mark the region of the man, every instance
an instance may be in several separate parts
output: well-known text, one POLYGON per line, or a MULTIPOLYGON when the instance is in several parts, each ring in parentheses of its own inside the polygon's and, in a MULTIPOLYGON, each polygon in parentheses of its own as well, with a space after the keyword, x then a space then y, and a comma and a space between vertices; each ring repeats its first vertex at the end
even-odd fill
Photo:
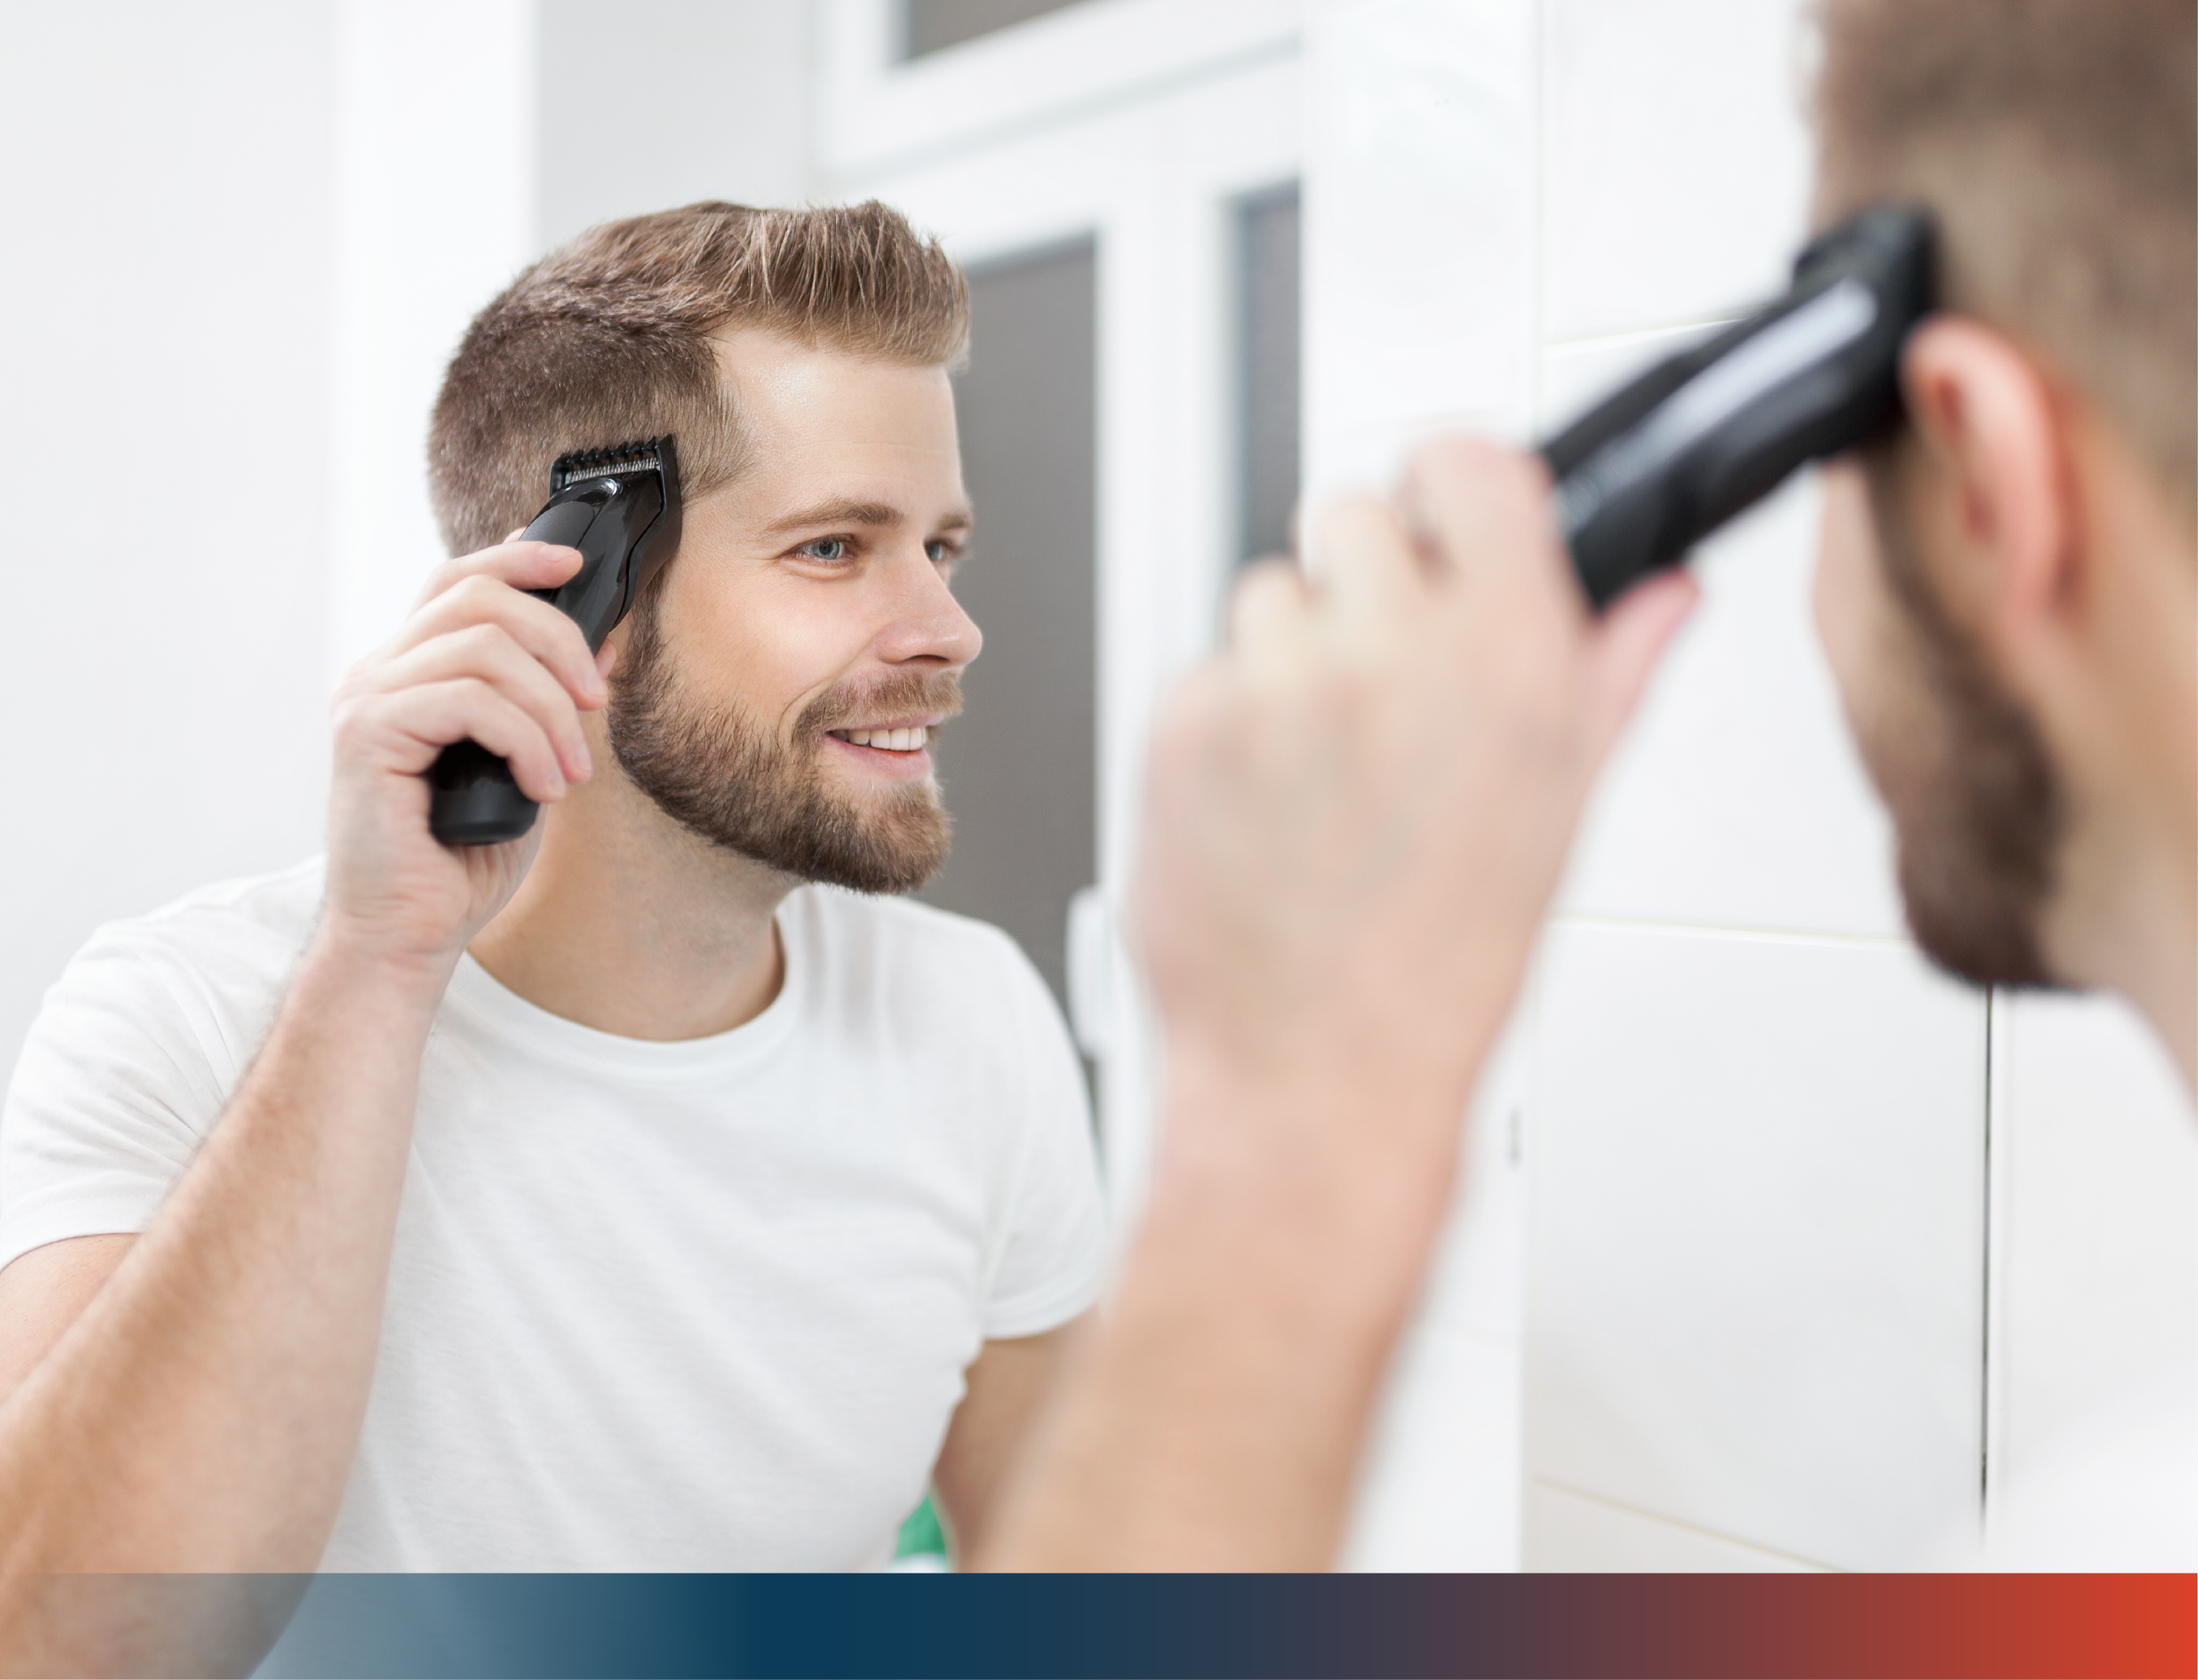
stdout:
POLYGON ((0 1666, 199 1661, 172 1624, 109 1651, 28 1585, 38 1572, 834 1568, 881 1565, 929 1482, 959 1540, 982 1543, 1003 1471, 1097 1282, 1103 1239, 1080 1070, 1043 982, 1003 934, 899 898, 939 865, 948 834, 928 748, 980 639, 948 586, 969 530, 947 372, 967 336, 960 275, 882 206, 790 212, 706 204, 597 229, 527 271, 475 322, 448 372, 430 443, 435 502, 453 554, 402 630, 340 687, 326 863, 208 892, 97 936, 54 991, 22 1058, 0 1138, 0 1666), (598 658, 537 590, 572 574, 574 552, 503 538, 532 515, 558 454, 672 433, 687 489, 680 549, 598 658), (429 836, 425 772, 445 745, 468 736, 506 759, 544 816, 525 840, 459 852, 429 836))
MULTIPOLYGON (((1167 1133, 1146 1221, 1111 1317, 987 1557, 1005 1567, 1318 1567, 1332 1559, 1378 1381, 1442 1223, 1467 1095, 1515 992, 1593 777, 1692 592, 1683 577, 1653 578, 1593 620, 1569 574, 1537 463, 1492 446, 1447 441, 1420 454, 1394 506, 1346 501, 1315 523, 1311 584, 1279 567, 1247 580, 1236 602, 1232 649, 1182 695, 1155 748, 1139 926, 1169 1035, 1167 1133)), ((1850 719, 1899 828, 1900 879, 1916 939, 1939 962, 1980 983, 2099 986, 2129 999, 2198 1084, 2198 34, 2191 0, 1835 0, 1824 9, 1817 222, 1876 201, 1922 201, 1939 219, 1945 312, 1917 329, 1904 354, 1904 425, 1828 473, 1817 615, 1850 719)), ((2151 1567, 2198 1567, 2187 1395, 2170 1395, 2113 1441, 2074 1454, 2062 1485, 2093 1497, 2016 1524, 2015 1561, 2082 1562, 2140 1528, 2151 1567)))

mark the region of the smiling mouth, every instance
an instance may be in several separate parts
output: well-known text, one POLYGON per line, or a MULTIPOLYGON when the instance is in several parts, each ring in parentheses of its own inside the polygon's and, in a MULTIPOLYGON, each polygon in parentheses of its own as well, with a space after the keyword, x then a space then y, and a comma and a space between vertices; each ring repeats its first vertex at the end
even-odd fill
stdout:
POLYGON ((911 753, 926 749, 930 731, 927 725, 893 729, 836 729, 827 731, 834 737, 852 744, 882 751, 911 753))

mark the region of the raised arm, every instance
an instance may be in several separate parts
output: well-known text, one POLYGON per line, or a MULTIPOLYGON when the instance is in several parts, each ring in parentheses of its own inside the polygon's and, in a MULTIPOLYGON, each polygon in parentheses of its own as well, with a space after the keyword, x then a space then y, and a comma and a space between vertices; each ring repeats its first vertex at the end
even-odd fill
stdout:
POLYGON ((193 1161, 137 1240, 89 1237, 32 1252, 0 1275, 0 1672, 189 1672, 247 1670, 288 1607, 241 1584, 64 1580, 63 1576, 120 1572, 308 1572, 317 1566, 345 1485, 369 1391, 423 1045, 441 994, 468 938, 505 902, 526 869, 533 840, 458 853, 428 835, 425 770, 445 744, 469 735, 510 759, 524 791, 551 801, 588 770, 577 707, 601 703, 602 679, 573 625, 519 589, 561 582, 579 562, 573 549, 511 543, 447 567, 396 640, 352 672, 337 696, 327 898, 270 1034, 193 1161))
POLYGON ((1001 1568, 1322 1568, 1332 1562, 1381 1376, 1442 1226, 1470 1089, 1515 997, 1591 782, 1693 590, 1676 575, 1645 584, 1599 621, 1589 617, 1554 531, 1539 467, 1493 446, 1449 441, 1421 455, 1395 509, 1366 499, 1340 503, 1319 525, 1312 584, 1279 565, 1248 576, 1236 596, 1231 649, 1186 686, 1154 742, 1137 910, 1140 938, 1167 1033, 1164 1130, 1153 1194, 1119 1294, 982 1562, 1001 1568))

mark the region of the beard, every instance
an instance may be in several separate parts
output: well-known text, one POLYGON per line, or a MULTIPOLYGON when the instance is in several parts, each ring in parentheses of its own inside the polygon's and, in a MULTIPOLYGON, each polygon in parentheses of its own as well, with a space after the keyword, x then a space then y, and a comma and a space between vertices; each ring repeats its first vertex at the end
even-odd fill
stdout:
POLYGON ((702 840, 794 877, 877 894, 911 892, 934 875, 947 855, 952 827, 933 779, 892 787, 865 800, 839 793, 829 784, 822 761, 827 730, 899 712, 959 712, 958 681, 952 672, 902 672, 870 685, 834 687, 802 710, 788 744, 737 706, 707 708, 683 691, 664 644, 654 590, 634 606, 626 648, 612 676, 608 723, 612 750, 626 776, 664 812, 702 840))
POLYGON ((2042 920, 2054 892, 2067 819, 2064 790, 2032 716, 1992 670, 1986 653, 1948 610, 1928 576, 1905 494, 1902 451, 1913 445, 1897 439, 1865 451, 1863 462, 1875 532, 1900 645, 1889 665, 1901 677, 1898 699, 1863 743, 1868 764, 1895 822, 1899 886, 1910 930, 1922 950, 1945 969, 1977 984, 2015 987, 2056 986, 2041 945, 2042 920))

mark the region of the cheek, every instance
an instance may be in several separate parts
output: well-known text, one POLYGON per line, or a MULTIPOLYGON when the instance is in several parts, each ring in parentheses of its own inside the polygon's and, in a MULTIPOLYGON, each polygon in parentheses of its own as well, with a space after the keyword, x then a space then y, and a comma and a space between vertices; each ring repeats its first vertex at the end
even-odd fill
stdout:
POLYGON ((688 692, 716 705, 736 704, 753 717, 783 728, 804 706, 846 675, 866 646, 866 632, 836 607, 832 588, 781 575, 725 580, 695 579, 694 587, 666 601, 667 637, 688 692))
POLYGON ((1871 683, 1875 625, 1881 613, 1875 546, 1862 476, 1853 468, 1835 464, 1823 472, 1822 526, 1813 590, 1813 608, 1818 635, 1851 722, 1860 722, 1871 683))

